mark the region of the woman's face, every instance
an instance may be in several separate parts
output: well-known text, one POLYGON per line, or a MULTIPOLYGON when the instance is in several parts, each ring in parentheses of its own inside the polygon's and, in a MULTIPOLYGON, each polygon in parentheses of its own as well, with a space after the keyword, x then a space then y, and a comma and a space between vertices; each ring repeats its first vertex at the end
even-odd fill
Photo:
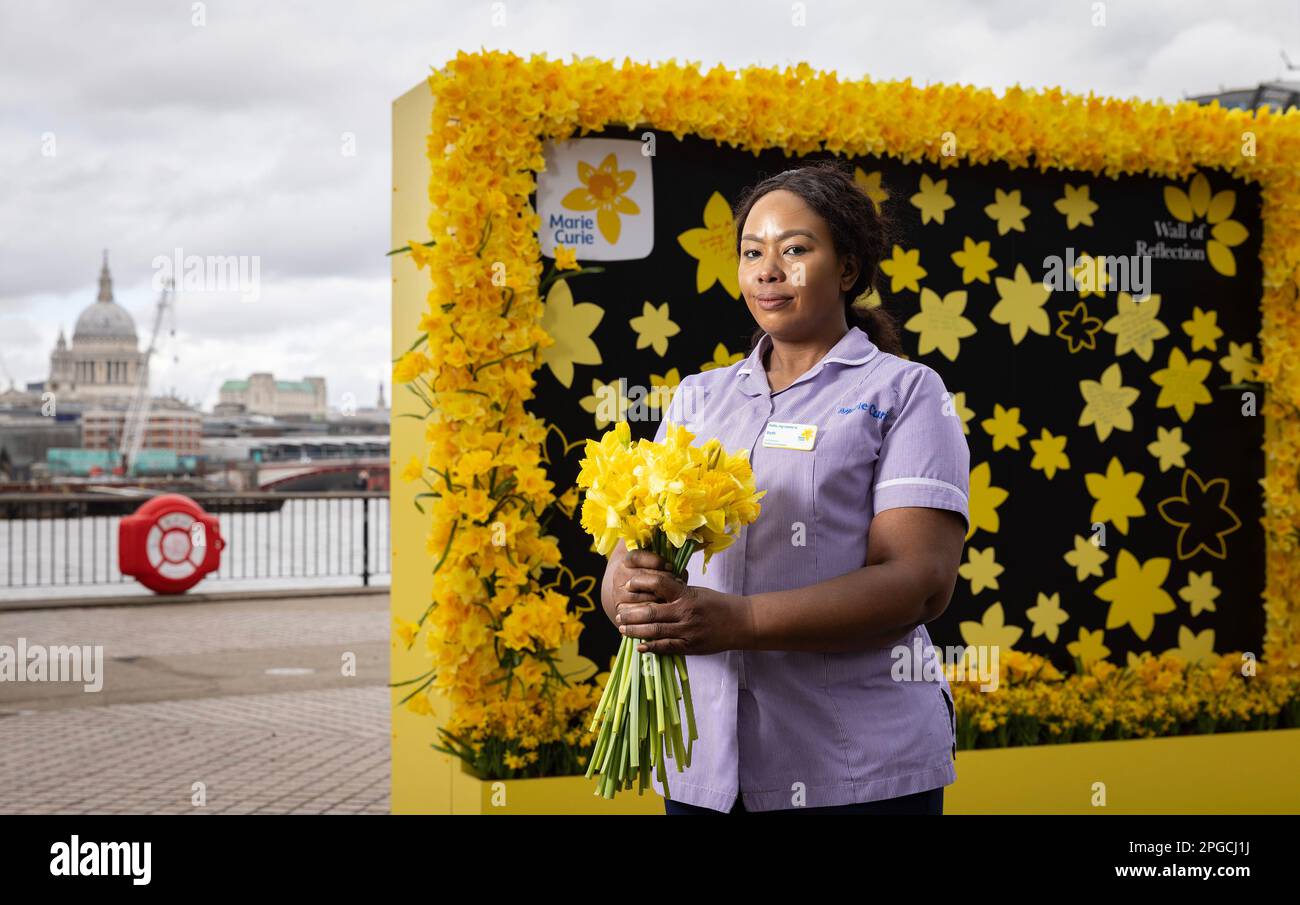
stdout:
POLYGON ((778 340, 795 341, 842 332, 847 326, 843 296, 856 280, 858 271, 851 255, 841 263, 834 248, 827 223, 797 195, 787 190, 776 190, 763 195, 749 210, 743 229, 738 269, 740 287, 747 305, 760 328, 778 340))

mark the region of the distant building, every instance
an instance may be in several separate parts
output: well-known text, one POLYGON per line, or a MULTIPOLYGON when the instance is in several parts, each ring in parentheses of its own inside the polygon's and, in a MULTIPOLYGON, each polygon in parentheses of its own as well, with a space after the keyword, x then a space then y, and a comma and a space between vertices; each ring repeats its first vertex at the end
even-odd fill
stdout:
POLYGON ((135 323, 131 315, 115 301, 106 251, 100 275, 98 299, 82 311, 76 322, 70 347, 61 328, 51 357, 50 376, 44 388, 55 393, 59 403, 67 401, 128 404, 143 370, 147 373, 147 356, 139 350, 135 323))
MULTIPOLYGON (((165 398, 155 398, 150 408, 142 446, 145 449, 174 451, 178 456, 197 455, 202 451, 203 414, 181 403, 165 398)), ((82 446, 86 449, 116 450, 120 445, 126 413, 123 409, 90 409, 82 413, 82 446)))
POLYGON ((61 447, 79 447, 81 440, 81 427, 76 421, 61 421, 37 415, 30 416, 0 417, 0 481, 26 481, 33 478, 33 466, 38 466, 46 461, 48 450, 61 447))
POLYGON ((1216 99, 1221 107, 1254 110, 1263 107, 1270 107, 1276 112, 1282 112, 1293 107, 1300 107, 1300 82, 1273 81, 1246 88, 1221 90, 1217 93, 1192 96, 1187 99, 1206 106, 1216 99))
POLYGON ((226 380, 220 388, 218 403, 213 412, 219 415, 245 414, 324 420, 328 413, 325 378, 321 377, 306 377, 300 381, 276 380, 270 372, 252 373, 246 380, 226 380))
MULTIPOLYGON (((99 276, 98 298, 78 315, 69 344, 61 328, 51 357, 48 380, 28 383, 23 391, 13 386, 0 393, 0 480, 38 480, 49 475, 84 474, 87 464, 98 464, 106 470, 113 465, 121 442, 126 414, 139 385, 149 386, 148 355, 140 350, 134 318, 115 300, 106 251, 99 276)), ((151 397, 144 438, 132 468, 169 463, 172 471, 181 457, 192 459, 200 454, 203 415, 184 401, 170 397, 151 397)))

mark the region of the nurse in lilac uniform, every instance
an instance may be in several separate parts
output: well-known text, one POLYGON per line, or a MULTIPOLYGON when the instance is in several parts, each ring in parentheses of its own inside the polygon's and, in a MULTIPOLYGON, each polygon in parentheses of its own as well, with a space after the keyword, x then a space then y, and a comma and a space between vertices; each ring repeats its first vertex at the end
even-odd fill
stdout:
POLYGON ((737 364, 683 378, 658 432, 661 440, 668 420, 688 426, 700 443, 717 436, 728 449, 749 449, 758 488, 767 490, 760 517, 702 571, 702 555, 693 558, 685 585, 652 552, 615 548, 604 576, 601 601, 612 621, 644 651, 686 654, 699 733, 687 769, 668 759, 666 813, 941 813, 943 787, 955 781, 955 722, 951 693, 925 625, 944 613, 954 589, 968 523, 969 449, 940 375, 924 364, 902 359, 896 325, 879 307, 862 316, 849 302, 871 287, 889 242, 874 205, 839 164, 825 163, 779 173, 751 188, 736 210, 740 287, 759 329, 751 355, 737 364))

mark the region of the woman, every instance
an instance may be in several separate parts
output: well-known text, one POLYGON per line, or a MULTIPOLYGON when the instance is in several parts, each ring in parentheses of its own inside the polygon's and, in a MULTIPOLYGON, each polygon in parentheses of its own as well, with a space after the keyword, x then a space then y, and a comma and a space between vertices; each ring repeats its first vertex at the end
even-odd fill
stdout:
POLYGON ((941 813, 943 787, 955 781, 955 725, 950 693, 924 625, 942 615, 954 589, 968 523, 969 449, 939 374, 925 365, 903 359, 896 327, 879 307, 860 314, 851 302, 872 287, 888 242, 875 205, 836 163, 826 162, 770 176, 748 192, 736 209, 739 282, 746 304, 759 327, 751 355, 731 367, 690 375, 682 381, 664 419, 684 424, 703 441, 717 436, 727 449, 749 448, 758 487, 767 490, 760 516, 688 586, 674 578, 663 560, 648 551, 615 548, 604 575, 601 600, 609 618, 644 651, 686 655, 699 731, 687 769, 669 760, 667 813, 769 812, 941 813))

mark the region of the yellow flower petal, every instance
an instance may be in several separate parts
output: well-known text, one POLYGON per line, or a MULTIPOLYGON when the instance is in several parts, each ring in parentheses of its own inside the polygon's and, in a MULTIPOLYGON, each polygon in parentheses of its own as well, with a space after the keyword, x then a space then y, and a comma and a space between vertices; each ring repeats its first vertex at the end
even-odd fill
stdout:
POLYGON ((1189 222, 1193 219, 1193 215, 1190 201, 1187 195, 1180 189, 1174 186, 1165 186, 1164 191, 1164 198, 1168 211, 1177 219, 1184 222, 1189 222))
POLYGON ((1205 245, 1210 264, 1216 271, 1226 276, 1235 276, 1236 272, 1235 259, 1231 251, 1224 245, 1218 241, 1212 239, 1205 245))
POLYGON ((1211 224, 1216 224, 1231 215, 1235 206, 1235 192, 1231 190, 1224 190, 1215 194, 1210 203, 1206 215, 1207 221, 1211 224))
POLYGON ((1205 216, 1209 206, 1211 191, 1208 181, 1203 174, 1198 172, 1191 181, 1189 188, 1189 198, 1192 210, 1195 216, 1205 216))
POLYGON ((1248 232, 1242 224, 1234 220, 1226 220, 1215 225, 1211 232, 1214 239, 1226 246, 1231 247, 1241 244, 1248 236, 1248 232))

